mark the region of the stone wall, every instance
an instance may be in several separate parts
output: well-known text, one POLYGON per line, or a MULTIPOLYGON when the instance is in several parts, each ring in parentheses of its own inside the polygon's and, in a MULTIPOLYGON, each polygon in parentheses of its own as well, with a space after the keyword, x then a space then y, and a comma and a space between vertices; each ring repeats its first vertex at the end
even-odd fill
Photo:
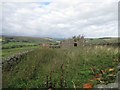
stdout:
POLYGON ((22 53, 18 53, 17 55, 9 57, 10 58, 6 58, 2 60, 2 69, 4 70, 8 70, 6 71, 12 70, 14 66, 18 64, 20 61, 26 57, 28 53, 32 51, 31 49, 30 51, 26 51, 22 53))
POLYGON ((73 47, 74 45, 74 44, 73 40, 66 40, 61 42, 61 46, 62 48, 73 47))
POLYGON ((74 43, 77 43, 77 47, 82 46, 85 44, 85 40, 84 39, 80 39, 80 40, 75 42, 73 39, 68 39, 70 40, 65 40, 61 42, 61 47, 64 48, 70 47, 74 47, 74 43))

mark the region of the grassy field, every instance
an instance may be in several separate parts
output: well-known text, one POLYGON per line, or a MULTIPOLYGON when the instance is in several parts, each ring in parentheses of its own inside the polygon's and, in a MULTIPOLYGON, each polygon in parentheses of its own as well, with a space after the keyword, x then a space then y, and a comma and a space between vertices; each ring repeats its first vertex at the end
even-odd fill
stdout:
POLYGON ((21 53, 25 51, 32 50, 38 48, 38 46, 33 46, 29 47, 16 48, 12 49, 14 48, 8 49, 1 50, 3 51, 0 53, 2 57, 2 58, 6 58, 17 54, 17 53, 21 53))
POLYGON ((116 73, 118 71, 115 69, 117 66, 119 61, 118 60, 118 56, 119 56, 118 52, 118 48, 106 46, 96 46, 92 47, 88 46, 90 47, 78 47, 63 49, 42 48, 37 49, 27 54, 27 56, 19 63, 15 66, 9 71, 3 70, 3 87, 23 88, 33 88, 48 87, 52 86, 53 87, 59 87, 82 88, 84 84, 89 83, 93 85, 95 85, 101 83, 108 84, 106 83, 114 82, 116 73))
POLYGON ((24 48, 27 47, 25 48, 31 47, 38 46, 33 43, 27 43, 23 42, 25 43, 21 42, 8 42, 10 43, 3 44, 2 47, 3 51, 5 49, 13 49, 20 48, 24 48))

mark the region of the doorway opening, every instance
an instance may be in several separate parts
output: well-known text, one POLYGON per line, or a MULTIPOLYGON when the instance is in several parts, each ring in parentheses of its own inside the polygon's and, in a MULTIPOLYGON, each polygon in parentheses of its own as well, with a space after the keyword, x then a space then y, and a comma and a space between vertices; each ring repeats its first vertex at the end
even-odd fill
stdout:
POLYGON ((75 47, 77 47, 77 43, 75 41, 74 46, 75 47))

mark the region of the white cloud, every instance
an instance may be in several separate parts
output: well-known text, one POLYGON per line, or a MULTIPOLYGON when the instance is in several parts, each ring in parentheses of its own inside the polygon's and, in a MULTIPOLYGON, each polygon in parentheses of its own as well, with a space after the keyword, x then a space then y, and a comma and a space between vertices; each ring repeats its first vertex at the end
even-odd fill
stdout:
POLYGON ((0 2, 0 24, 1 22, 0 27, 0 36, 2 33, 2 4, 0 2))
POLYGON ((50 2, 52 0, 1 0, 1 2, 50 2))
POLYGON ((24 2, 19 3, 17 2, 7 3, 7 2, 3 4, 3 34, 8 35, 24 35, 31 36, 50 37, 57 37, 61 38, 66 37, 64 38, 70 37, 74 35, 83 34, 87 37, 94 37, 113 36, 117 36, 118 32, 118 17, 118 5, 117 1, 111 0, 106 0, 106 2, 100 1, 102 0, 97 0, 96 2, 93 0, 95 2, 90 2, 87 0, 84 1, 84 2, 80 0, 51 0, 51 2, 33 2, 35 3, 27 2, 22 3, 24 2))

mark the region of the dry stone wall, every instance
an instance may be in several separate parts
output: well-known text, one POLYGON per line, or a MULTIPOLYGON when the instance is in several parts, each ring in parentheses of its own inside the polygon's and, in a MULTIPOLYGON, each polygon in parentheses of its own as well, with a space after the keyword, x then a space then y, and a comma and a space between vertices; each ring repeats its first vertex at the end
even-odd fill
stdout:
POLYGON ((2 69, 5 70, 9 70, 7 71, 14 69, 12 68, 20 62, 20 61, 26 57, 28 53, 32 51, 31 49, 30 51, 26 51, 22 53, 18 53, 17 55, 9 57, 10 58, 6 58, 2 60, 2 69))

